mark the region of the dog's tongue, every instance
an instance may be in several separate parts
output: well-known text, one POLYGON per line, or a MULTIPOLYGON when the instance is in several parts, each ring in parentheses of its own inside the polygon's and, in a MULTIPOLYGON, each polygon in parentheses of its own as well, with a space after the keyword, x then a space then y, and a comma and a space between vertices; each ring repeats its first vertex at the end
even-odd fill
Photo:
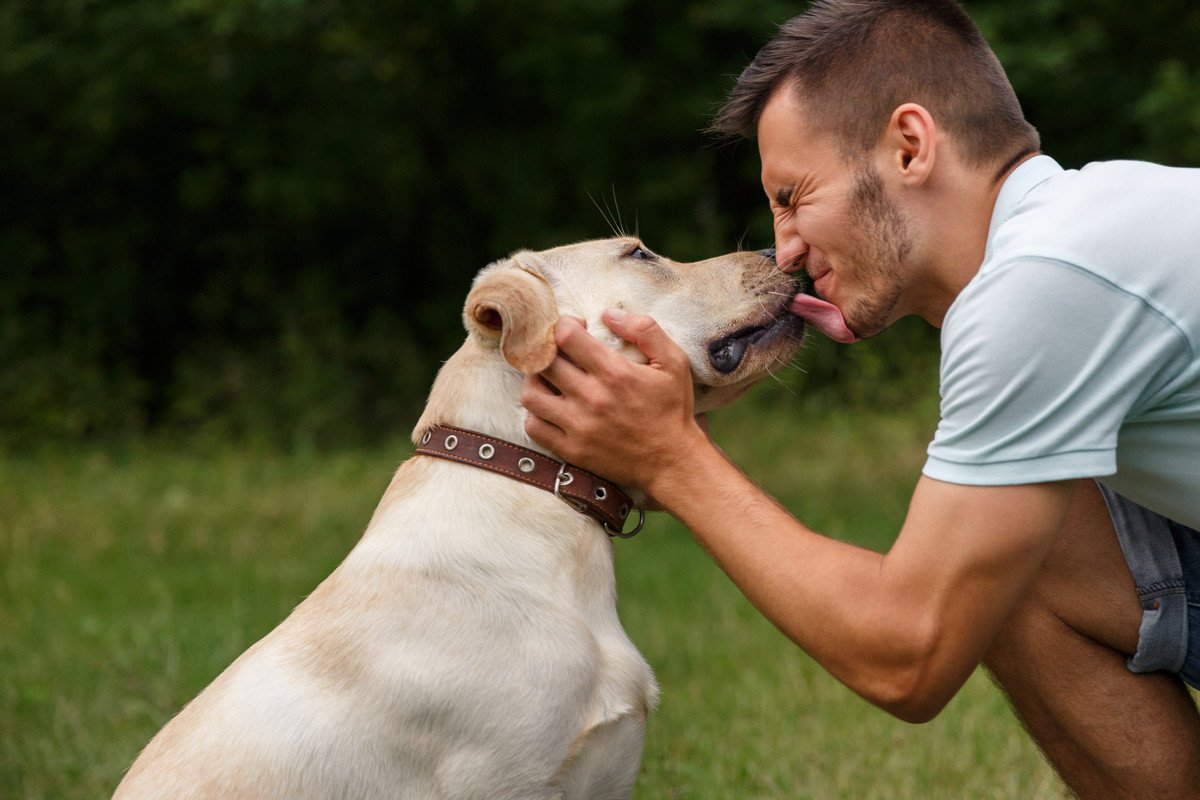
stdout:
POLYGON ((858 337, 848 328, 840 311, 832 304, 809 294, 797 294, 790 305, 791 312, 819 330, 832 340, 847 344, 859 341, 858 337))

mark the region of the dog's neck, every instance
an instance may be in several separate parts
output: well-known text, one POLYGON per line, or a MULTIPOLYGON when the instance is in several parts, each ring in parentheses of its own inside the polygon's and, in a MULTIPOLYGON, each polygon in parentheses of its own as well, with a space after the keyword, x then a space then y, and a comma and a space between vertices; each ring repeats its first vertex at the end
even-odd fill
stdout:
MULTIPOLYGON (((474 479, 485 472, 436 458, 413 458, 401 465, 377 508, 360 547, 379 547, 402 536, 406 559, 442 559, 447 549, 461 549, 488 563, 509 564, 518 551, 525 570, 542 570, 547 578, 571 572, 580 539, 592 541, 603 563, 591 570, 611 581, 611 548, 598 523, 551 494, 510 481, 490 494, 487 502, 465 502, 456 514, 413 527, 409 522, 409 503, 421 504, 425 492, 442 492, 454 502, 470 499, 474 479), (506 524, 498 531, 496 523, 512 515, 496 513, 495 507, 528 509, 532 503, 538 505, 537 524, 506 524), (464 514, 470 524, 446 522, 464 514)), ((470 338, 440 369, 412 435, 415 446, 433 426, 446 425, 485 434, 550 455, 555 455, 531 441, 524 431, 525 412, 520 404, 521 373, 510 367, 496 351, 470 338)))
POLYGON ((413 442, 417 443, 428 429, 435 425, 448 425, 480 432, 554 456, 529 438, 524 429, 525 412, 520 404, 521 374, 505 362, 497 349, 483 346, 469 336, 465 343, 441 368, 432 387, 426 406, 412 434, 413 442))

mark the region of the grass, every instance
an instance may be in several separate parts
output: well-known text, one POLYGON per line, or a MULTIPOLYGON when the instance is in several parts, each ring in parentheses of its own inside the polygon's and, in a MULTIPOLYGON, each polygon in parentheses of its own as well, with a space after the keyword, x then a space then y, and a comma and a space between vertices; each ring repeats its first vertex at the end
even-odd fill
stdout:
MULTIPOLYGON (((398 437, 373 448, 325 455, 246 452, 220 447, 194 451, 152 442, 0 460, 0 797, 18 800, 107 797, 138 750, 169 717, 251 643, 267 632, 335 566, 359 536, 407 443, 398 437)), ((626 627, 655 669, 663 688, 662 706, 651 718, 639 798, 711 798, 1058 798, 1063 791, 990 683, 977 674, 937 720, 921 727, 896 722, 846 691, 762 619, 673 520, 657 514, 640 538, 617 543, 620 608, 626 627)), ((747 471, 819 531, 878 549, 885 548, 901 522, 932 425, 932 413, 862 416, 810 410, 778 391, 726 411, 713 421, 715 435, 747 471)))

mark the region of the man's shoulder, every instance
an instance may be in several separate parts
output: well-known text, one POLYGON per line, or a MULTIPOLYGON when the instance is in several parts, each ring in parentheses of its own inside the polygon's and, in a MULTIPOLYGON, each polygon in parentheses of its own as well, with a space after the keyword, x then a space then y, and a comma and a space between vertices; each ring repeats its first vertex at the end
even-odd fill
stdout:
POLYGON ((1008 296, 1017 304, 1048 302, 1058 305, 1076 302, 1074 288, 1088 282, 1109 288, 1111 296, 1130 296, 1167 315, 1189 331, 1189 335, 1200 335, 1200 312, 1185 299, 1200 296, 1200 273, 1194 266, 1200 254, 1200 170, 1162 166, 1146 162, 1114 161, 1090 164, 1079 170, 1065 170, 1049 176, 1021 197, 991 234, 985 258, 977 274, 959 299, 1001 302, 1008 296))
MULTIPOLYGON (((1059 258, 1077 257, 1087 262, 1103 262, 1095 245, 1161 238, 1165 233, 1182 225, 1195 226, 1197 205, 1200 201, 1200 169, 1173 167, 1142 161, 1116 160, 1090 163, 1079 169, 1068 169, 1049 176, 1023 196, 993 237, 992 249, 1000 259, 1023 253, 1036 254, 1043 248, 1059 258)), ((1200 244, 1199 234, 1186 245, 1200 244)))
POLYGON ((1134 191, 1145 191, 1152 195, 1157 194, 1165 186, 1176 182, 1200 186, 1200 169, 1165 165, 1152 162, 1124 159, 1090 162, 1077 169, 1066 169, 1051 177, 1037 188, 1053 192, 1060 199, 1077 195, 1090 199, 1094 192, 1106 190, 1122 190, 1108 199, 1117 199, 1116 195, 1125 196, 1134 191))

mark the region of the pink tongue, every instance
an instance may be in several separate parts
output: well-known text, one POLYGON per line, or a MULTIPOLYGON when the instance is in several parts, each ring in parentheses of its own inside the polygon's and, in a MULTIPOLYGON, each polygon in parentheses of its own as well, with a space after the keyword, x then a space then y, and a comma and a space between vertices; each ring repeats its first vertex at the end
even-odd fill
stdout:
POLYGON ((797 294, 790 306, 791 312, 819 330, 832 340, 847 344, 859 341, 858 337, 848 328, 840 311, 832 304, 809 294, 797 294))

